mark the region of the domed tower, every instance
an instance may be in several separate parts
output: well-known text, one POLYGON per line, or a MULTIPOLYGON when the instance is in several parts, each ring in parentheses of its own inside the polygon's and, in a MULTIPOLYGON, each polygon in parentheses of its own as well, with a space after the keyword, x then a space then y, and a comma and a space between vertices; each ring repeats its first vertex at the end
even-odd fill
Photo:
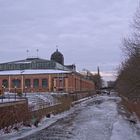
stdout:
POLYGON ((52 60, 61 64, 64 65, 64 57, 62 53, 58 51, 58 49, 56 49, 56 50, 51 56, 51 60, 52 60))

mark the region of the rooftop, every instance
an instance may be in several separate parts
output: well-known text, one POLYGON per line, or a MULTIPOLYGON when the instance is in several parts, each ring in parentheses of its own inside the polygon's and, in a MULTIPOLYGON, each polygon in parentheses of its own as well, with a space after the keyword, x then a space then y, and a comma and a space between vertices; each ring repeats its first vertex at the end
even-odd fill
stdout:
POLYGON ((71 71, 58 70, 44 69, 36 69, 34 70, 13 70, 9 71, 11 70, 7 71, 0 71, 0 75, 18 75, 23 74, 21 75, 30 74, 56 74, 61 73, 59 74, 63 73, 61 74, 66 73, 71 73, 71 71))

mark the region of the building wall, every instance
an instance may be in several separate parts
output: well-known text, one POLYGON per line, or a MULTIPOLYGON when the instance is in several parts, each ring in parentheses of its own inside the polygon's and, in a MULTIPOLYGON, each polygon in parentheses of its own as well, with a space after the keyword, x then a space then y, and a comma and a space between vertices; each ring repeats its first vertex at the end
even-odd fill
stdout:
POLYGON ((91 81, 87 79, 85 79, 82 75, 75 73, 71 72, 73 73, 60 74, 62 73, 56 74, 39 74, 17 75, 4 75, 6 76, 0 75, 0 92, 3 93, 3 91, 18 92, 18 93, 29 92, 67 92, 86 91, 90 91, 95 89, 95 84, 91 81), (27 87, 27 82, 25 85, 25 81, 30 81, 30 83, 27 87), (42 84, 42 80, 43 80, 45 84, 43 86, 42 84), (8 85, 5 84, 7 83, 8 85), (39 86, 36 86, 37 85, 39 86))

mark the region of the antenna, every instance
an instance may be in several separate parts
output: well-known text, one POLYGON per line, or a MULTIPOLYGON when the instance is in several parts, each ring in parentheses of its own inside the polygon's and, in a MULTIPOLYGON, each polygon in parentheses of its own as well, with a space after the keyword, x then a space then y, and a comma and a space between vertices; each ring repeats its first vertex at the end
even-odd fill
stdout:
POLYGON ((37 55, 37 59, 38 57, 38 55, 39 49, 36 49, 37 55))
POLYGON ((58 45, 56 45, 56 51, 58 51, 58 45))
POLYGON ((26 52, 27 54, 27 59, 29 56, 29 50, 27 48, 26 52))

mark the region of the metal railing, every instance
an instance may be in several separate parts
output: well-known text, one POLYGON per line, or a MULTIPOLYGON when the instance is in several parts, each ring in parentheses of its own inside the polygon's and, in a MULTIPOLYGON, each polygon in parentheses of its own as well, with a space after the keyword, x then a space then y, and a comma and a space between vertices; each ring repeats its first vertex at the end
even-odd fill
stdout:
POLYGON ((0 95, 0 103, 13 102, 21 100, 26 100, 26 96, 24 95, 19 95, 16 93, 10 93, 8 94, 4 94, 0 95))

